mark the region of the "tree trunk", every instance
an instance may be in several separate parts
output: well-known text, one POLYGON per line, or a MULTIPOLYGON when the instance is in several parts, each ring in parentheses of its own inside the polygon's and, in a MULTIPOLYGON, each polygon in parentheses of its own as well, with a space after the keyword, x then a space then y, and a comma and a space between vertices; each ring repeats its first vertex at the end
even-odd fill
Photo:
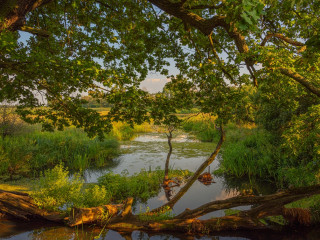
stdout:
POLYGON ((309 211, 304 209, 286 209, 284 205, 316 194, 320 194, 320 185, 292 189, 265 196, 239 196, 224 200, 215 201, 203 205, 193 210, 186 210, 182 213, 171 219, 165 220, 156 220, 159 213, 146 213, 147 218, 143 218, 143 215, 132 215, 131 208, 133 199, 129 198, 120 212, 121 205, 108 205, 100 207, 81 209, 77 209, 71 212, 71 216, 67 217, 63 214, 39 209, 33 202, 32 198, 27 194, 0 190, 0 212, 12 217, 29 221, 43 219, 58 222, 67 222, 70 226, 74 226, 78 224, 90 224, 94 223, 99 224, 104 227, 122 232, 131 232, 135 230, 146 231, 166 231, 181 232, 187 234, 209 234, 213 232, 231 230, 255 230, 274 229, 274 226, 266 224, 259 220, 267 216, 273 216, 282 215, 289 223, 309 225, 311 216, 309 211), (214 218, 207 220, 199 220, 197 218, 207 213, 222 209, 245 205, 251 205, 254 204, 252 209, 229 216, 214 218), (107 217, 102 217, 108 209, 107 217))
POLYGON ((169 184, 168 183, 169 177, 168 178, 169 170, 169 165, 170 159, 172 152, 172 142, 171 144, 172 136, 172 131, 169 131, 169 135, 167 135, 169 150, 168 154, 167 155, 165 166, 165 170, 163 184, 164 186, 169 184))
POLYGON ((218 154, 225 139, 225 133, 221 125, 220 128, 220 135, 221 133, 220 139, 215 149, 215 150, 206 161, 202 163, 202 164, 188 181, 172 199, 168 202, 162 206, 151 211, 153 212, 157 212, 161 211, 166 208, 172 208, 189 189, 198 178, 203 171, 212 163, 218 154))
POLYGON ((28 194, 24 193, 16 192, 12 192, 0 190, 0 213, 1 213, 8 217, 18 218, 23 220, 30 221, 34 219, 43 219, 51 221, 60 222, 65 218, 65 214, 61 214, 60 212, 48 211, 41 209, 35 204, 33 200, 28 194))

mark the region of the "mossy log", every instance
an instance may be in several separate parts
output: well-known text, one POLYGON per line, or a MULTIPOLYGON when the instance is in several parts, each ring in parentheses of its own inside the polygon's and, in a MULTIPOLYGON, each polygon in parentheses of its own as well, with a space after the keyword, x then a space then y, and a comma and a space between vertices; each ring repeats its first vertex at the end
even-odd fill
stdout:
POLYGON ((116 230, 120 232, 131 232, 135 230, 146 231, 151 232, 168 231, 181 232, 187 234, 208 234, 219 231, 242 230, 263 230, 275 227, 260 220, 268 216, 276 216, 281 215, 290 223, 301 223, 306 225, 310 223, 310 211, 303 209, 288 209, 284 207, 288 203, 320 193, 320 184, 314 186, 291 189, 264 196, 239 196, 224 200, 214 201, 203 205, 193 210, 188 209, 171 219, 165 220, 156 220, 160 213, 149 213, 148 218, 143 218, 138 215, 133 215, 131 209, 133 199, 131 198, 123 205, 109 205, 93 208, 81 208, 73 209, 70 216, 66 217, 61 213, 46 211, 37 207, 34 203, 31 197, 24 193, 11 192, 0 190, 0 212, 12 217, 29 221, 35 220, 40 218, 57 222, 63 222, 70 226, 74 226, 78 224, 100 224, 106 228, 116 230), (251 209, 246 211, 242 211, 233 215, 203 220, 199 220, 198 217, 217 210, 230 208, 245 205, 254 205, 251 209), (102 217, 105 213, 107 217, 102 217))

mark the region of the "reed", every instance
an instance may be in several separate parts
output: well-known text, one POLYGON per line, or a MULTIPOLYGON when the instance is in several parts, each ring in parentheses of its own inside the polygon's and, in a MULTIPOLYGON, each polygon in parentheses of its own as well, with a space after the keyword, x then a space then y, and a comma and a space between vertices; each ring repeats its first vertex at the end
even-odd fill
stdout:
POLYGON ((81 130, 73 128, 69 128, 62 132, 40 132, 36 131, 18 136, 10 137, 0 140, 0 174, 4 175, 8 173, 12 179, 12 175, 33 176, 38 176, 39 172, 55 166, 61 162, 71 170, 83 170, 91 166, 100 167, 109 163, 118 153, 119 145, 116 139, 111 136, 106 136, 106 139, 102 142, 97 139, 91 139, 87 137, 85 133, 81 130))

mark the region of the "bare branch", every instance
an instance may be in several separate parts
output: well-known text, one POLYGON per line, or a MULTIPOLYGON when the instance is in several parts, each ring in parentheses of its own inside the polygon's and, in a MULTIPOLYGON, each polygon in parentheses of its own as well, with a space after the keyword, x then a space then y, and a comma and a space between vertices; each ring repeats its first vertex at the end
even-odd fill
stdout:
POLYGON ((218 9, 224 6, 224 4, 222 3, 219 5, 204 5, 206 4, 202 5, 199 5, 187 7, 186 8, 191 10, 202 9, 218 9))
POLYGON ((273 38, 274 37, 281 39, 286 42, 294 46, 304 46, 306 45, 298 41, 294 40, 291 39, 287 37, 282 34, 278 33, 270 33, 268 34, 267 34, 261 44, 261 46, 265 46, 265 45, 269 39, 273 38))
POLYGON ((50 35, 48 31, 40 29, 36 29, 31 27, 26 26, 22 26, 19 30, 30 33, 36 35, 44 37, 49 37, 50 35))
POLYGON ((214 42, 213 44, 212 36, 210 35, 208 36, 209 40, 214 56, 218 62, 218 64, 224 74, 230 79, 231 83, 236 83, 236 82, 232 76, 225 68, 216 51, 214 47, 214 42))

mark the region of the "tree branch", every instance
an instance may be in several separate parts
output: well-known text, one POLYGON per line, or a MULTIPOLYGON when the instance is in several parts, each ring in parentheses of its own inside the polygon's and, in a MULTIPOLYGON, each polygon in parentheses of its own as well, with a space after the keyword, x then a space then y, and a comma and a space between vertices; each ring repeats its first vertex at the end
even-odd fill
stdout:
POLYGON ((193 6, 187 7, 186 8, 191 10, 202 9, 218 9, 224 6, 224 4, 222 3, 219 5, 205 5, 207 4, 193 6))
POLYGON ((267 34, 261 44, 261 46, 265 46, 265 45, 269 39, 273 38, 274 37, 281 39, 286 42, 292 45, 297 46, 304 46, 306 45, 298 41, 294 40, 291 39, 287 37, 282 34, 278 33, 270 33, 268 34, 267 34))
POLYGON ((228 77, 231 82, 231 83, 236 84, 236 82, 233 77, 225 68, 216 51, 214 47, 214 45, 213 40, 211 35, 208 36, 212 51, 214 55, 214 56, 218 62, 218 64, 222 71, 225 75, 226 76, 228 77))
POLYGON ((48 31, 40 29, 36 29, 31 27, 26 26, 22 26, 19 30, 30 33, 36 35, 44 37, 48 37, 50 36, 48 31))
POLYGON ((258 204, 260 205, 251 209, 244 213, 253 217, 261 217, 266 216, 260 213, 265 209, 267 213, 270 209, 277 207, 281 207, 291 202, 296 201, 309 196, 320 193, 320 185, 316 185, 309 187, 303 187, 292 189, 287 190, 273 194, 264 196, 239 196, 223 200, 214 201, 203 205, 195 209, 191 210, 186 210, 175 217, 175 219, 186 219, 197 218, 206 214, 212 212, 223 209, 228 209, 234 207, 247 205, 258 204))
POLYGON ((279 69, 282 74, 287 76, 293 79, 302 85, 308 90, 317 96, 320 97, 320 89, 311 84, 306 78, 301 75, 300 74, 288 69, 284 68, 279 68, 279 69))

